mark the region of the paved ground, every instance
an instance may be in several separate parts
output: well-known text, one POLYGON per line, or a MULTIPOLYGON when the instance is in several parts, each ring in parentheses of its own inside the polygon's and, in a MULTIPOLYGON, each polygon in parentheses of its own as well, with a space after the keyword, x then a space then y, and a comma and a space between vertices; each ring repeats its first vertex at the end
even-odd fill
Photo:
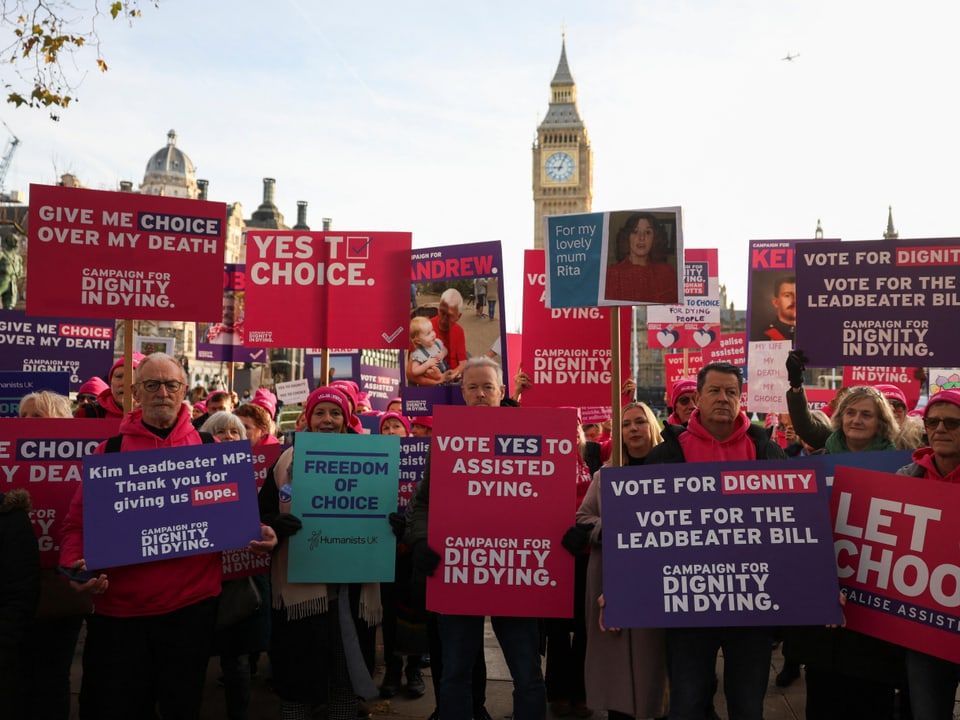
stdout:
MULTIPOLYGON (((486 636, 486 653, 488 669, 487 708, 494 720, 503 720, 512 714, 512 685, 498 645, 488 622, 486 636)), ((775 650, 771 667, 770 684, 765 703, 765 720, 803 720, 805 709, 805 692, 802 678, 786 689, 775 687, 774 678, 782 665, 782 656, 775 650)), ((434 709, 432 686, 429 669, 425 669, 424 674, 427 684, 427 693, 422 698, 414 699, 399 696, 388 700, 379 700, 369 703, 374 720, 426 720, 434 709)), ((254 680, 249 720, 279 720, 279 702, 270 690, 269 682, 262 671, 254 680)), ((221 720, 226 718, 223 691, 218 685, 219 670, 217 660, 212 660, 209 667, 203 712, 201 716, 203 720, 221 720)), ((79 688, 80 663, 78 651, 73 674, 74 699, 79 688)), ((721 718, 728 720, 723 701, 718 699, 716 706, 721 718)), ((605 720, 605 713, 595 713, 594 720, 605 720)), ((380 665, 376 679, 378 686, 383 671, 380 665)), ((78 718, 75 701, 71 720, 78 718)), ((722 673, 722 659, 718 667, 722 673)))

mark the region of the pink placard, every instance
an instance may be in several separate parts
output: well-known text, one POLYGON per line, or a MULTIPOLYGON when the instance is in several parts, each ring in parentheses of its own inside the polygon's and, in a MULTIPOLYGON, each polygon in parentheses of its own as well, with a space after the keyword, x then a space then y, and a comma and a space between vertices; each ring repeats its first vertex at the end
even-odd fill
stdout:
POLYGON ((686 348, 706 351, 717 346, 720 336, 720 296, 718 270, 718 249, 697 249, 685 248, 684 253, 684 301, 676 305, 651 305, 647 310, 648 347, 660 349, 668 348, 679 349, 686 348))
POLYGON ((226 206, 222 203, 131 193, 31 185, 28 267, 30 282, 26 310, 29 315, 64 315, 78 317, 167 320, 208 320, 221 314, 222 295, 218 281, 223 271, 226 206))
POLYGON ((267 555, 253 553, 249 548, 226 551, 221 552, 223 577, 224 581, 261 574, 269 571, 271 562, 271 555, 267 555))
POLYGON ((405 349, 408 344, 411 234, 402 232, 315 232, 250 230, 247 234, 246 332, 245 345, 251 347, 317 347, 344 346, 405 349))
POLYGON ((80 486, 82 479, 82 457, 93 452, 99 443, 118 432, 119 423, 116 419, 0 418, 0 482, 4 491, 22 487, 30 492, 32 503, 30 516, 38 541, 42 567, 55 568, 58 561, 61 526, 75 492, 80 486))
MULTIPOLYGON (((523 321, 524 335, 522 366, 534 384, 524 392, 522 398, 525 406, 587 406, 609 404, 611 396, 612 366, 610 308, 547 308, 545 304, 545 256, 543 250, 529 250, 525 252, 523 321)), ((629 348, 630 312, 625 310, 620 313, 620 348, 629 348)), ((625 379, 629 372, 629 352, 621 353, 621 378, 625 379)))
POLYGON ((880 367, 876 366, 845 366, 843 370, 843 383, 844 387, 863 385, 889 384, 897 386, 904 393, 908 410, 915 408, 919 399, 921 391, 921 381, 917 376, 918 368, 903 366, 880 367))
POLYGON ((436 406, 430 460, 430 514, 428 543, 443 559, 427 586, 427 609, 442 613, 531 617, 571 617, 573 609, 573 558, 561 545, 562 536, 572 523, 577 469, 576 414, 573 409, 436 406))
POLYGON ((746 366, 747 343, 746 345, 746 333, 732 333, 722 335, 717 343, 704 351, 705 358, 707 363, 718 362, 728 362, 739 367, 746 366))
POLYGON ((666 354, 664 356, 666 383, 666 387, 669 388, 677 381, 684 378, 696 378, 697 374, 704 364, 702 353, 698 351, 696 352, 685 352, 666 354))
POLYGON ((844 611, 848 628, 957 663, 960 658, 960 568, 957 564, 957 549, 960 544, 960 485, 931 479, 897 475, 838 466, 835 473, 831 499, 835 551, 841 590, 848 594, 844 611))

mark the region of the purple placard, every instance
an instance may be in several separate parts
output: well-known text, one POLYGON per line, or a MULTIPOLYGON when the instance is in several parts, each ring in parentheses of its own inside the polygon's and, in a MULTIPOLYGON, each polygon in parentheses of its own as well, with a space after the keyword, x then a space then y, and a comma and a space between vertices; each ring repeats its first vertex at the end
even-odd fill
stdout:
POLYGON ((388 403, 392 399, 400 396, 400 367, 387 368, 360 363, 360 390, 367 393, 370 401, 371 409, 382 412, 386 411, 388 403))
MULTIPOLYGON (((463 298, 462 312, 456 329, 452 330, 442 367, 453 369, 468 357, 490 356, 504 368, 509 368, 505 341, 506 331, 504 315, 504 284, 501 246, 499 241, 416 249, 411 256, 411 292, 410 297, 411 317, 420 316, 432 319, 437 315, 440 295, 450 288, 456 289, 463 298), (486 302, 480 308, 475 293, 475 280, 487 279, 486 302)), ((433 405, 464 405, 458 379, 440 383, 434 379, 415 380, 408 371, 411 361, 412 344, 403 357, 403 411, 408 416, 433 415, 433 405)), ((509 388, 509 378, 503 377, 504 383, 509 388)))
POLYGON ((106 568, 211 552, 245 548, 251 540, 260 538, 256 483, 249 442, 237 441, 151 450, 90 455, 83 458, 84 553, 89 567, 106 568))
POLYGON ((417 484, 422 478, 426 463, 426 458, 430 447, 431 437, 404 437, 400 439, 400 470, 398 500, 398 512, 404 514, 417 484))
POLYGON ((824 468, 816 457, 788 461, 697 463, 606 468, 602 470, 603 581, 606 625, 614 627, 689 627, 829 624, 842 622, 824 468))
POLYGON ((0 370, 37 373, 62 372, 69 376, 70 390, 76 391, 87 379, 98 375, 102 377, 113 363, 114 320, 26 316, 24 311, 3 309, 0 313, 0 370))
POLYGON ((796 258, 798 292, 798 313, 803 320, 802 327, 815 328, 798 346, 803 347, 811 366, 824 367, 839 365, 916 366, 949 361, 960 353, 960 335, 943 330, 952 327, 960 304, 960 239, 930 239, 926 240, 890 240, 863 242, 813 242, 798 244, 796 258))

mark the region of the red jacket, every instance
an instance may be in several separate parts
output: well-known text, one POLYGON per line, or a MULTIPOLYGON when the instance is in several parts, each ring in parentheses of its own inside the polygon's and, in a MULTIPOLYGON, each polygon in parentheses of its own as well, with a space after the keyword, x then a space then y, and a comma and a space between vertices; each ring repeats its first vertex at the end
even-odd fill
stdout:
MULTIPOLYGON (((95 596, 95 613, 117 617, 147 616, 168 613, 220 594, 222 577, 221 553, 215 552, 111 568, 90 568, 108 575, 109 587, 104 594, 95 596)), ((190 412, 184 404, 180 409, 174 430, 164 439, 149 431, 142 423, 142 409, 134 409, 120 424, 123 451, 154 449, 203 444, 191 421, 190 412)), ((63 523, 60 556, 60 564, 69 566, 84 557, 83 542, 83 498, 81 486, 75 494, 63 523)), ((94 450, 97 454, 105 452, 105 441, 94 450)))
POLYGON ((460 364, 468 359, 465 343, 465 336, 463 328, 457 322, 451 323, 448 332, 443 332, 439 327, 439 316, 435 316, 430 320, 438 338, 442 341, 448 350, 446 361, 451 369, 457 368, 460 364))
POLYGON ((98 395, 98 401, 100 405, 106 412, 106 417, 113 417, 122 418, 124 414, 123 408, 117 405, 110 388, 109 387, 98 395))

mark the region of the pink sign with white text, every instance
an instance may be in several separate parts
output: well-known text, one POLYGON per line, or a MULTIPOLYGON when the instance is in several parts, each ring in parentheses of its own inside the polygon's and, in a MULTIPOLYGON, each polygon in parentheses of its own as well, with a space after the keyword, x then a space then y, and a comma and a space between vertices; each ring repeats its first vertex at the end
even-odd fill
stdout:
POLYGON ((960 543, 960 485, 933 479, 906 476, 838 466, 835 473, 830 504, 834 527, 834 546, 841 589, 847 597, 844 611, 848 628, 954 662, 960 662, 960 570, 957 564, 957 548, 960 543))
POLYGON ((669 388, 676 382, 684 378, 696 378, 697 374, 704 364, 702 353, 698 352, 686 352, 665 354, 664 356, 666 383, 666 387, 669 388))
POLYGON ((441 555, 440 565, 427 583, 427 609, 442 613, 526 617, 573 617, 574 558, 561 546, 562 537, 571 524, 571 508, 575 505, 577 464, 576 413, 574 409, 436 406, 430 458, 430 499, 429 546, 441 555))
MULTIPOLYGON (((610 402, 612 375, 610 308, 547 308, 545 302, 545 256, 543 250, 527 250, 525 254, 523 321, 524 335, 522 367, 531 379, 533 385, 522 393, 525 406, 585 406, 602 405, 610 402)), ((621 348, 628 348, 631 314, 626 311, 621 311, 620 340, 621 348)), ((624 351, 621 355, 621 378, 627 378, 629 371, 629 353, 624 351)))
POLYGON ((75 493, 82 483, 82 457, 92 453, 101 442, 117 433, 119 425, 115 419, 47 418, 0 418, 0 476, 3 480, 4 491, 19 488, 28 490, 32 499, 30 517, 37 538, 42 568, 52 568, 57 566, 62 523, 75 493))
POLYGON ((875 366, 845 366, 843 370, 843 387, 849 387, 863 385, 891 384, 896 386, 905 394, 907 410, 916 408, 921 392, 921 380, 918 376, 919 368, 904 366, 879 367, 875 366))
POLYGON ((411 234, 404 232, 354 232, 334 231, 316 232, 251 230, 247 232, 245 345, 249 347, 316 347, 345 346, 404 349, 408 344, 410 278, 406 270, 410 265, 411 234))
POLYGON ((80 317, 164 320, 208 320, 221 314, 222 293, 217 280, 223 273, 226 204, 190 199, 31 184, 28 267, 30 283, 26 309, 27 315, 61 315, 80 317))
POLYGON ((746 366, 747 344, 745 333, 732 333, 722 335, 717 343, 704 351, 706 362, 727 362, 740 367, 746 366))

